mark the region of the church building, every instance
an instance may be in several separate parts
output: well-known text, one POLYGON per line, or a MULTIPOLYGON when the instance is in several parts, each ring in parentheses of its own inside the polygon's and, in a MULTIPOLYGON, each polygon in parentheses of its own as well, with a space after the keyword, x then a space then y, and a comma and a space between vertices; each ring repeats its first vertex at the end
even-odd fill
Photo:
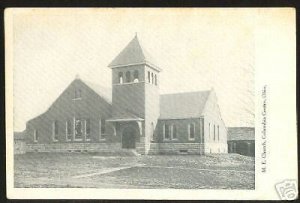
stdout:
POLYGON ((92 86, 87 82, 77 78, 70 84, 49 108, 46 112, 28 121, 26 125, 25 138, 27 152, 114 152, 125 153, 129 151, 139 154, 192 154, 227 153, 227 130, 221 116, 216 94, 214 90, 160 95, 159 90, 161 69, 154 61, 140 44, 137 35, 131 41, 108 66, 112 71, 112 100, 108 99, 99 88, 92 86))

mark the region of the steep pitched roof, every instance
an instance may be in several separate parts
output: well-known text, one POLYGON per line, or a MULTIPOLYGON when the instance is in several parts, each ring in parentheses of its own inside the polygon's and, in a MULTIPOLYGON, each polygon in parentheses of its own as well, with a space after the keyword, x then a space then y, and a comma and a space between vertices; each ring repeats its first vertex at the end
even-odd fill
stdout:
POLYGON ((114 68, 112 67, 117 67, 129 65, 138 64, 147 64, 156 69, 159 71, 161 70, 158 68, 156 63, 139 41, 137 35, 129 42, 129 43, 118 55, 108 66, 109 67, 114 68))
POLYGON ((96 93, 105 100, 109 103, 111 104, 112 100, 112 92, 110 88, 107 88, 95 83, 88 81, 84 80, 84 81, 80 79, 82 83, 83 83, 93 90, 96 93))
POLYGON ((228 140, 255 140, 255 128, 253 127, 228 127, 228 140))
POLYGON ((160 98, 160 118, 158 119, 166 119, 187 118, 194 118, 199 117, 201 116, 207 100, 210 93, 210 91, 201 91, 197 92, 191 92, 185 93, 169 94, 161 95, 160 98))

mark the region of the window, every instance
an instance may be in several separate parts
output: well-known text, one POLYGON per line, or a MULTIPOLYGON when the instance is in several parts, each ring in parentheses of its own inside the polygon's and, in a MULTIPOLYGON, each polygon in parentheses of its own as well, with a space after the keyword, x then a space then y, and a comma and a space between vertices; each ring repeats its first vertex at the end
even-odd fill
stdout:
POLYGON ((58 122, 56 121, 54 121, 52 127, 53 133, 52 131, 53 137, 53 141, 58 141, 58 122))
POLYGON ((131 81, 131 75, 130 71, 127 71, 126 74, 126 83, 132 82, 131 81))
POLYGON ((195 138, 195 125, 196 124, 192 123, 188 125, 188 130, 189 138, 190 140, 194 140, 195 138))
POLYGON ((85 122, 85 136, 87 141, 91 140, 90 139, 90 119, 86 119, 85 122))
POLYGON ((99 124, 99 140, 104 140, 103 134, 105 133, 105 120, 104 119, 100 119, 99 124))
POLYGON ((219 125, 217 128, 218 142, 220 140, 219 133, 219 125))
POLYGON ((36 130, 34 130, 33 134, 34 142, 38 142, 38 131, 36 130))
POLYGON ((176 140, 177 138, 177 130, 176 125, 173 124, 171 127, 172 127, 171 130, 171 136, 173 140, 176 140))
POLYGON ((119 80, 119 84, 123 84, 123 72, 119 72, 118 76, 119 80))
POLYGON ((209 141, 211 136, 210 124, 209 122, 209 129, 208 127, 209 135, 209 141))
POLYGON ((148 70, 148 83, 150 83, 150 72, 148 70))
POLYGON ((164 124, 163 128, 164 134, 164 138, 165 140, 170 139, 170 126, 168 124, 164 124))
POLYGON ((69 141, 71 140, 72 134, 71 125, 71 121, 67 121, 66 124, 66 140, 69 141))
POLYGON ((152 77, 151 83, 154 84, 154 75, 155 74, 151 73, 151 79, 152 77))
POLYGON ((75 92, 74 99, 81 99, 82 94, 81 96, 81 90, 79 89, 75 89, 75 92))
POLYGON ((204 120, 202 117, 201 122, 201 143, 204 143, 204 120))
POLYGON ((157 75, 155 73, 155 85, 157 85, 157 75))
POLYGON ((151 130, 150 134, 151 132, 150 137, 151 135, 150 140, 153 141, 154 139, 154 124, 152 121, 151 126, 151 130))
POLYGON ((139 74, 138 70, 135 70, 134 73, 134 78, 133 82, 139 82, 139 74))
POLYGON ((214 142, 216 140, 215 131, 215 124, 214 127, 214 142))
POLYGON ((78 118, 75 118, 75 123, 74 127, 75 135, 75 140, 82 140, 83 130, 82 120, 78 118))

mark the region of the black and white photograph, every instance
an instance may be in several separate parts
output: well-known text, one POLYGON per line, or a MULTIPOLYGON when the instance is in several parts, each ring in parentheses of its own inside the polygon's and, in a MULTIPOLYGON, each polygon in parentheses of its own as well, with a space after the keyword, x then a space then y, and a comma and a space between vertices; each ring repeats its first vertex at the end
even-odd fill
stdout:
MULTIPOLYGON (((233 199, 243 199, 238 194, 250 194, 262 189, 259 183, 264 181, 256 175, 267 173, 271 170, 269 154, 271 138, 278 135, 269 134, 272 107, 269 103, 271 85, 258 82, 263 76, 258 55, 264 34, 260 29, 267 20, 288 16, 281 23, 287 27, 293 13, 289 9, 276 12, 267 12, 257 9, 190 9, 134 8, 64 9, 28 8, 24 9, 10 9, 6 11, 6 58, 9 64, 9 94, 11 101, 11 124, 6 136, 10 139, 7 149, 11 159, 9 164, 8 185, 25 193, 26 189, 47 189, 59 192, 60 189, 100 189, 134 190, 145 191, 156 189, 163 193, 171 190, 173 194, 182 191, 201 191, 229 193, 233 199), (266 16, 266 21, 259 21, 258 15, 262 19, 266 16)), ((71 196, 61 196, 56 192, 57 198, 67 198, 71 196)), ((284 197, 294 199, 296 188, 292 196, 284 197)), ((298 173, 288 173, 293 177, 298 173)), ((276 192, 274 183, 271 189, 276 192)), ((74 192, 74 199, 78 193, 74 192)))

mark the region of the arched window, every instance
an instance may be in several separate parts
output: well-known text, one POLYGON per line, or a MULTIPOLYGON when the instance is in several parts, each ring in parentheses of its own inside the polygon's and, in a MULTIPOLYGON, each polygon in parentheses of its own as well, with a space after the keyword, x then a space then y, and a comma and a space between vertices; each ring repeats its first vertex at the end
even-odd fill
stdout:
POLYGON ((154 83, 154 74, 152 72, 151 75, 152 80, 151 81, 153 85, 154 83))
POLYGON ((131 75, 130 71, 127 71, 126 74, 126 81, 128 84, 131 80, 131 75))
POLYGON ((138 70, 135 70, 134 73, 134 78, 133 82, 139 82, 139 74, 138 70))
POLYGON ((157 85, 157 75, 155 73, 155 85, 157 85))
POLYGON ((119 79, 119 83, 122 84, 123 82, 123 72, 119 72, 119 77, 118 75, 119 79))

